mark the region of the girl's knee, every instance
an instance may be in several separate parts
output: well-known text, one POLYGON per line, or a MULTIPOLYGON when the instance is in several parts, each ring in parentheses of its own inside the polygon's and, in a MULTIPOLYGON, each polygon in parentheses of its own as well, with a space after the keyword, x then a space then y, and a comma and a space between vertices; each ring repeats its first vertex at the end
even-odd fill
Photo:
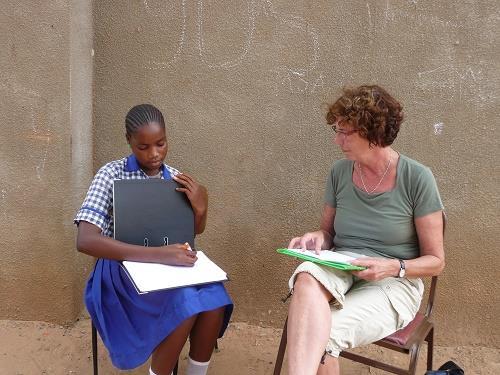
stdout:
POLYGON ((224 315, 225 310, 225 306, 224 306, 211 310, 204 311, 197 314, 198 319, 199 318, 208 319, 210 318, 215 319, 221 319, 224 315))

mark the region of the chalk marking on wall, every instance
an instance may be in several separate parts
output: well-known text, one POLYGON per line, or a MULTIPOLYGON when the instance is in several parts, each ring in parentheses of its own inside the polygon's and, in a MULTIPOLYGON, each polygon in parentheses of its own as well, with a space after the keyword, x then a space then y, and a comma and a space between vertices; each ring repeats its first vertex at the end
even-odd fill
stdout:
POLYGON ((392 22, 396 20, 396 18, 406 23, 413 22, 420 26, 438 25, 447 29, 450 28, 462 28, 463 24, 455 22, 451 20, 442 19, 434 14, 430 15, 418 12, 409 12, 403 9, 395 8, 394 9, 389 7, 389 1, 386 1, 386 5, 384 13, 386 22, 387 20, 392 22))
POLYGON ((325 86, 323 73, 319 72, 317 76, 314 76, 305 70, 299 72, 288 69, 283 70, 283 67, 270 70, 275 74, 277 79, 275 96, 277 95, 279 86, 283 87, 291 93, 313 93, 318 91, 325 86))
MULTIPOLYGON (((306 42, 310 44, 312 53, 307 55, 307 60, 302 66, 292 65, 295 61, 288 63, 282 63, 269 70, 277 75, 277 81, 291 93, 315 92, 324 86, 324 78, 321 71, 315 77, 310 73, 317 68, 320 54, 319 39, 318 32, 304 19, 298 16, 282 15, 275 10, 271 0, 259 0, 259 9, 263 10, 264 16, 274 19, 278 24, 300 33, 305 36, 306 42)), ((254 43, 254 37, 258 13, 255 0, 246 1, 247 9, 247 23, 245 38, 241 51, 237 57, 228 61, 216 62, 209 61, 206 52, 206 31, 204 27, 204 16, 206 12, 203 0, 197 0, 197 15, 196 19, 198 52, 202 62, 212 69, 227 69, 236 67, 245 61, 254 43)), ((186 42, 187 17, 186 0, 181 0, 182 14, 182 26, 177 49, 173 57, 168 62, 150 61, 147 69, 164 69, 170 66, 182 55, 186 42)), ((153 13, 150 0, 143 0, 144 7, 155 17, 161 17, 160 11, 153 13)))
POLYGON ((47 134, 43 135, 39 135, 35 138, 45 143, 45 147, 43 147, 41 158, 38 162, 38 163, 35 167, 36 172, 38 180, 41 180, 42 178, 43 173, 45 169, 47 157, 48 157, 48 153, 50 141, 51 140, 50 129, 48 129, 47 134))
MULTIPOLYGON (((26 106, 28 109, 31 129, 29 135, 23 135, 27 138, 43 142, 40 158, 36 159, 35 164, 35 171, 38 180, 41 180, 44 172, 48 155, 49 146, 51 137, 50 136, 50 127, 48 127, 44 133, 37 121, 36 114, 37 103, 45 102, 39 92, 25 87, 19 84, 16 80, 10 79, 7 85, 2 84, 1 87, 8 90, 17 95, 28 102, 26 106)), ((27 150, 28 155, 35 157, 37 156, 33 154, 33 150, 27 150)))
POLYGON ((309 86, 309 82, 308 81, 304 79, 306 72, 304 71, 299 72, 291 70, 289 70, 288 78, 290 86, 290 91, 293 92, 297 92, 294 90, 298 90, 298 92, 305 92, 309 86), (294 82, 294 87, 292 87, 292 78, 294 82))
POLYGON ((372 21, 371 13, 369 3, 366 3, 367 11, 368 15, 368 19, 370 27, 372 27, 373 26, 372 21))
POLYGON ((249 52, 253 42, 255 27, 255 20, 256 16, 255 9, 255 4, 253 0, 247 1, 247 11, 248 15, 247 26, 247 30, 245 38, 245 42, 241 52, 237 58, 220 63, 209 63, 205 56, 205 41, 203 25, 203 12, 204 14, 203 0, 198 0, 197 13, 198 43, 199 54, 202 61, 210 68, 221 68, 225 69, 232 68, 242 63, 249 52))
POLYGON ((395 15, 394 17, 394 13, 391 13, 390 10, 389 4, 389 0, 386 0, 385 8, 384 13, 384 17, 386 21, 394 21, 395 15))
POLYGON ((437 72, 442 71, 444 71, 448 69, 446 66, 443 65, 436 68, 429 70, 417 73, 419 78, 423 77, 422 76, 437 72))
POLYGON ((316 89, 319 88, 321 89, 325 87, 324 77, 322 73, 320 72, 319 76, 314 83, 312 89, 311 88, 311 93, 317 92, 316 91, 316 89))
POLYGON ((269 70, 277 75, 277 86, 283 87, 291 93, 298 93, 313 92, 324 85, 321 71, 318 78, 311 77, 311 72, 315 70, 318 65, 320 52, 319 43, 319 37, 317 31, 302 17, 287 15, 280 15, 274 8, 273 3, 269 0, 263 0, 262 4, 263 12, 266 17, 275 19, 278 23, 290 28, 306 35, 312 47, 313 53, 307 57, 311 61, 305 66, 289 66, 292 64, 281 64, 269 70))
POLYGON ((433 125, 434 134, 437 135, 441 135, 443 131, 444 127, 444 124, 441 122, 439 122, 433 125))
POLYGON ((449 65, 442 65, 435 68, 417 73, 419 86, 432 92, 432 93, 441 95, 441 92, 445 92, 448 97, 457 99, 461 102, 467 100, 480 106, 484 105, 488 103, 493 103, 496 98, 496 92, 494 87, 486 81, 482 69, 469 66, 463 67, 453 66, 451 61, 449 65))
POLYGON ((2 189, 1 191, 0 208, 0 212, 2 212, 3 218, 6 219, 7 217, 7 204, 5 203, 7 196, 7 191, 6 189, 2 189))
MULTIPOLYGON (((186 40, 187 17, 186 6, 186 0, 181 0, 182 21, 181 30, 176 51, 173 56, 170 60, 165 62, 151 61, 150 60, 148 68, 153 70, 158 69, 164 69, 173 64, 179 57, 182 53, 186 40)), ((155 17, 159 17, 159 15, 153 13, 149 4, 148 0, 144 0, 144 5, 147 10, 151 15, 155 17)))
POLYGON ((274 8, 273 3, 269 0, 264 0, 263 4, 264 8, 264 14, 269 17, 271 17, 279 21, 279 23, 283 24, 294 29, 297 29, 306 34, 310 39, 312 41, 313 53, 310 57, 310 62, 307 68, 296 68, 285 66, 294 73, 300 74, 305 71, 312 70, 316 68, 319 61, 319 54, 320 50, 319 45, 319 37, 317 31, 303 18, 296 16, 281 16, 274 8))

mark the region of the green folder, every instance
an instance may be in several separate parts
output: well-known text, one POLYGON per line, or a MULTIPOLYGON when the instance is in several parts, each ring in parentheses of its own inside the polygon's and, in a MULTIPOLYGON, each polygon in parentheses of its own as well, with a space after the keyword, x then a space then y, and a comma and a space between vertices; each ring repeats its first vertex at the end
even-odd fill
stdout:
POLYGON ((312 256, 284 248, 281 248, 276 250, 278 253, 287 255, 316 263, 327 266, 342 270, 350 271, 353 270, 363 270, 366 268, 364 267, 352 265, 348 263, 325 260, 312 256))

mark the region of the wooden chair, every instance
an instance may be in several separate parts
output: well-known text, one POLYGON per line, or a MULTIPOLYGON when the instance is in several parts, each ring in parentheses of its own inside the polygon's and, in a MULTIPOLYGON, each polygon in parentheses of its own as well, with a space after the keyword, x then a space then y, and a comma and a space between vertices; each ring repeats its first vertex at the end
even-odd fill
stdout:
POLYGON ((419 312, 410 324, 404 328, 374 343, 375 344, 402 353, 408 354, 410 357, 408 368, 402 368, 347 351, 341 352, 339 356, 383 370, 391 373, 405 375, 415 375, 419 353, 423 343, 427 341, 427 370, 432 370, 433 359, 434 329, 434 325, 431 319, 437 282, 437 276, 432 277, 427 306, 424 313, 419 312))
MULTIPOLYGON (((97 342, 97 331, 91 319, 92 337, 92 348, 93 368, 93 373, 94 375, 98 375, 98 358, 97 347, 98 349, 97 342)), ((178 361, 177 361, 173 371, 173 375, 177 375, 178 369, 178 361)), ((217 345, 216 343, 216 347, 217 349, 217 345)))
MULTIPOLYGON (((402 368, 347 351, 341 352, 339 356, 396 374, 407 375, 415 375, 419 353, 423 343, 427 341, 427 370, 432 370, 433 357, 434 331, 434 323, 431 321, 438 276, 432 276, 426 308, 424 313, 419 312, 414 319, 409 325, 385 338, 374 343, 375 344, 399 352, 408 354, 410 357, 408 368, 402 368)), ((280 375, 286 349, 287 339, 287 316, 284 326, 276 361, 273 374, 280 375)), ((443 236, 447 217, 443 210, 443 236)))
MULTIPOLYGON (((401 368, 357 354, 347 351, 341 351, 340 356, 351 360, 384 370, 395 374, 408 375, 415 375, 418 357, 421 347, 424 341, 428 342, 427 357, 427 369, 431 371, 433 360, 433 349, 434 323, 430 320, 434 303, 434 299, 437 282, 437 276, 433 276, 432 279, 425 313, 418 313, 414 319, 409 325, 385 338, 374 343, 374 344, 403 353, 410 354, 409 368, 401 368)), ((287 318, 285 322, 276 361, 273 374, 280 375, 287 342, 287 318)))

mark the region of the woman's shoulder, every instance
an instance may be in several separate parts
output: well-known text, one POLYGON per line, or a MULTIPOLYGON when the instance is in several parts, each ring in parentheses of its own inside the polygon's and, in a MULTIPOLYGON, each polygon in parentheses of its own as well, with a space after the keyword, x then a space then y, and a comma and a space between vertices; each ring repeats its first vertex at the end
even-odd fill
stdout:
POLYGON ((406 168, 415 171, 422 171, 422 172, 430 170, 430 168, 416 160, 409 157, 403 154, 400 154, 399 156, 400 162, 404 165, 402 166, 406 168))
POLYGON ((335 172, 336 174, 341 173, 346 171, 347 172, 351 170, 353 161, 348 159, 344 158, 334 161, 334 162, 331 168, 332 173, 335 172))
POLYGON ((405 155, 400 154, 400 160, 401 166, 399 170, 403 175, 407 175, 410 179, 429 178, 433 178, 433 173, 429 167, 405 155))
POLYGON ((335 160, 332 165, 332 168, 348 168, 352 165, 352 161, 346 158, 342 158, 342 159, 335 160))

